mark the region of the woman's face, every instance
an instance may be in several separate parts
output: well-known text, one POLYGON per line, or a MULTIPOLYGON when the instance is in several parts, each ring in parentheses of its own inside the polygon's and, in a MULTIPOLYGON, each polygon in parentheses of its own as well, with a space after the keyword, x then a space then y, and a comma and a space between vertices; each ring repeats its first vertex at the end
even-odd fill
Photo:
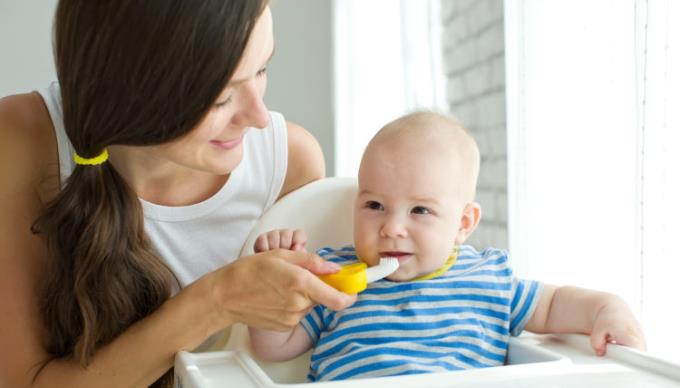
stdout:
POLYGON ((258 20, 252 32, 243 55, 232 78, 201 122, 185 136, 173 141, 156 146, 158 153, 165 159, 191 169, 220 175, 227 174, 234 170, 243 158, 243 137, 250 128, 265 128, 269 122, 269 113, 262 99, 265 91, 267 82, 266 67, 273 53, 274 47, 271 12, 268 6, 258 20))

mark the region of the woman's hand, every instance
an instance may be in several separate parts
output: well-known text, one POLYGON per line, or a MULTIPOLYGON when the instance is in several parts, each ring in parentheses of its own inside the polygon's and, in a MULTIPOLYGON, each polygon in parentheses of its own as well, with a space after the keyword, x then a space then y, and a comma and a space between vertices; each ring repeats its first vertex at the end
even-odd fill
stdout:
POLYGON ((252 327, 271 330, 287 330, 293 328, 315 304, 322 304, 334 310, 341 310, 351 305, 356 300, 356 296, 343 293, 322 282, 317 276, 337 272, 339 265, 326 261, 312 253, 279 249, 276 249, 241 258, 210 275, 212 279, 216 308, 219 312, 220 326, 224 327, 234 322, 240 322, 252 327))
POLYGON ((258 253, 279 248, 291 250, 295 251, 304 249, 307 242, 307 235, 302 229, 276 229, 259 235, 254 244, 254 252, 258 253))

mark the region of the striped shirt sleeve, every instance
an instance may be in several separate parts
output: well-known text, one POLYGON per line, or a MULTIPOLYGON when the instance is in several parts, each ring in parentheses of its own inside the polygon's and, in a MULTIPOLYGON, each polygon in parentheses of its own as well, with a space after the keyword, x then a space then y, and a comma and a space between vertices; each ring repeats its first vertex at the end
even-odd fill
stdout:
POLYGON ((318 341, 321 333, 325 328, 323 316, 323 311, 325 307, 322 305, 316 305, 300 322, 300 324, 315 345, 318 341))
POLYGON ((510 322, 509 328, 511 336, 519 336, 527 323, 531 318, 537 306, 543 288, 541 283, 536 281, 519 279, 514 276, 512 278, 510 322))
MULTIPOLYGON (((316 305, 300 322, 300 324, 314 344, 318 342, 320 335, 325 330, 325 325, 324 312, 326 307, 322 305, 316 305)), ((330 248, 323 248, 317 251, 317 254, 326 260, 337 262, 337 257, 334 256, 334 250, 330 248)))

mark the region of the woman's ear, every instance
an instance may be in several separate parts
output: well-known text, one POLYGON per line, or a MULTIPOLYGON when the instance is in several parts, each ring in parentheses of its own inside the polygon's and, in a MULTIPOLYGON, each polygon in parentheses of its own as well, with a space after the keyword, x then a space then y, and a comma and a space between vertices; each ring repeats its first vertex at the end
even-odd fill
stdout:
POLYGON ((459 228, 458 233, 456 237, 456 244, 459 245, 463 243, 473 232, 479 223, 481 218, 481 206, 476 202, 471 202, 465 206, 461 219, 459 228))

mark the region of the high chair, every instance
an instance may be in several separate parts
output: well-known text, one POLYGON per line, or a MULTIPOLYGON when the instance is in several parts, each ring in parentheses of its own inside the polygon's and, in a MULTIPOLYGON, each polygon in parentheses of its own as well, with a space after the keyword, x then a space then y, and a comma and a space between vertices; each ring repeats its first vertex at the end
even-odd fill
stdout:
MULTIPOLYGON (((606 357, 595 357, 590 347, 588 337, 579 335, 542 335, 524 334, 518 338, 510 338, 505 366, 451 372, 315 383, 305 383, 311 351, 290 361, 278 363, 255 360, 251 354, 247 328, 240 324, 234 324, 224 349, 202 353, 179 352, 175 360, 175 386, 179 388, 209 388, 213 387, 268 388, 280 387, 303 388, 315 387, 322 388, 349 387, 355 388, 410 387, 471 387, 480 388, 513 386, 518 387, 570 387, 577 388, 608 385, 618 387, 680 387, 680 366, 635 350, 616 345, 609 345, 606 357)), ((316 181, 288 194, 270 208, 255 225, 241 251, 241 256, 252 254, 254 241, 261 233, 280 228, 301 228, 308 234, 307 250, 313 252, 324 247, 339 247, 352 242, 353 208, 357 184, 356 179, 334 177, 316 181)))

